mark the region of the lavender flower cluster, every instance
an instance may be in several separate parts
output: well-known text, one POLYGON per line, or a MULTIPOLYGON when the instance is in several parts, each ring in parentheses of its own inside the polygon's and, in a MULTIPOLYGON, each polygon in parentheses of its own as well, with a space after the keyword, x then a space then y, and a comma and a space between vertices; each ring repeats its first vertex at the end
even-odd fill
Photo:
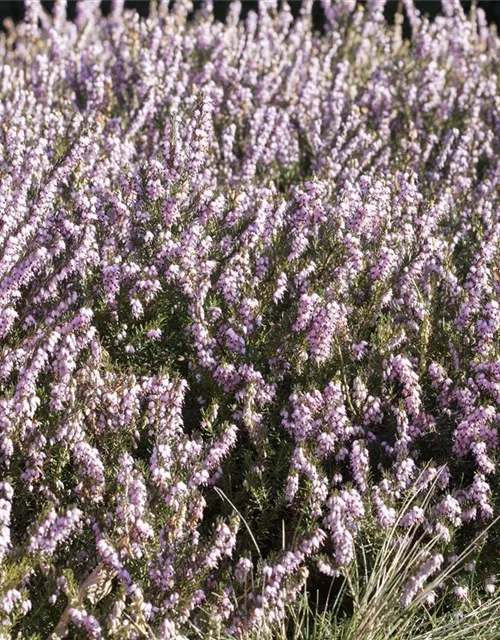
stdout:
MULTIPOLYGON (((66 20, 66 0, 57 0, 51 17, 37 0, 26 0, 26 21, 0 38, 0 628, 2 637, 35 637, 42 618, 56 637, 190 638, 193 629, 238 635, 278 621, 310 578, 339 575, 356 555, 356 541, 368 521, 387 529, 395 524, 401 499, 417 480, 423 489, 438 478, 438 498, 430 504, 416 504, 400 523, 401 531, 417 526, 449 544, 456 528, 479 527, 493 518, 500 407, 500 102, 498 84, 500 40, 479 8, 466 17, 458 0, 443 0, 443 14, 431 22, 408 0, 403 3, 412 31, 411 42, 402 38, 402 15, 391 28, 383 21, 384 0, 359 5, 353 0, 322 0, 326 21, 324 34, 313 31, 310 0, 295 20, 286 2, 264 1, 242 21, 240 1, 232 2, 225 24, 214 21, 210 0, 193 16, 189 0, 160 1, 144 21, 114 0, 110 17, 102 18, 98 0, 80 0, 75 21, 66 20)), ((436 555, 418 572, 402 597, 408 604, 443 561, 436 555)))

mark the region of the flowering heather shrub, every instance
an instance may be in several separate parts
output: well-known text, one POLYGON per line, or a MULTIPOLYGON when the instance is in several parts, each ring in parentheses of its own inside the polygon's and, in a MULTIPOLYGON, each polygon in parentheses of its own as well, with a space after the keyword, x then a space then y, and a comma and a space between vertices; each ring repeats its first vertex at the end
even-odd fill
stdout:
MULTIPOLYGON (((355 559, 359 536, 393 527, 408 489, 438 485, 430 502, 417 497, 396 526, 439 540, 443 553, 493 519, 500 412, 500 106, 497 75, 500 41, 479 9, 466 18, 456 0, 443 1, 443 15, 431 23, 407 0, 403 3, 412 27, 411 43, 401 38, 401 20, 389 28, 383 20, 384 0, 357 7, 355 1, 325 2, 326 33, 312 31, 309 2, 295 21, 286 3, 262 2, 259 12, 239 21, 241 3, 233 2, 225 24, 214 22, 209 1, 192 18, 190 2, 162 3, 143 21, 115 0, 110 18, 101 18, 98 1, 82 0, 74 24, 65 19, 65 1, 57 1, 51 18, 36 0, 28 1, 25 22, 1 40, 0 105, 0 629, 7 637, 176 638, 225 633, 235 636, 279 621, 306 583, 341 575, 355 559)), ((436 552, 406 586, 401 599, 408 605, 445 560, 436 552)), ((457 585, 456 598, 468 598, 464 585, 457 585)))

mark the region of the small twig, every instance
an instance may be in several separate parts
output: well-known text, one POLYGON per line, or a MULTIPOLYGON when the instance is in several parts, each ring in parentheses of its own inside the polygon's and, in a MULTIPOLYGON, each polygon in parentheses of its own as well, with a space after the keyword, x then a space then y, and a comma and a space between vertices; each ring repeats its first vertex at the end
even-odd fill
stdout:
POLYGON ((354 416, 357 415, 357 411, 353 404, 352 400, 350 395, 349 388, 345 371, 345 364, 343 356, 342 349, 339 343, 337 343, 337 347, 340 359, 341 365, 341 373, 344 390, 345 395, 347 403, 350 409, 354 416))
POLYGON ((139 633, 140 633, 150 640, 157 640, 157 637, 149 625, 146 625, 148 629, 144 629, 139 626, 126 612, 125 615, 126 617, 139 633))

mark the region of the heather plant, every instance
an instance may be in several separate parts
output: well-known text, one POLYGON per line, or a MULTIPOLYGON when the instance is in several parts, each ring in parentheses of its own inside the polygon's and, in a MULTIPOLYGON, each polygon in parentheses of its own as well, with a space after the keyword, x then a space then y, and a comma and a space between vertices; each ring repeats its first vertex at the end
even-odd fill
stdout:
POLYGON ((500 279, 498 37, 479 8, 465 15, 458 0, 443 0, 443 14, 431 22, 408 0, 402 4, 411 26, 411 41, 402 39, 402 13, 391 27, 383 19, 384 0, 324 2, 325 33, 314 32, 309 1, 295 20, 287 3, 263 2, 240 21, 241 2, 232 3, 225 23, 214 22, 210 1, 195 12, 186 0, 152 3, 151 15, 143 20, 115 0, 106 19, 95 0, 78 1, 76 21, 67 21, 65 1, 56 1, 52 15, 30 0, 24 22, 0 37, 0 629, 4 638, 246 638, 308 633, 379 639, 398 623, 415 638, 481 636, 495 611, 498 425, 500 418, 500 279))

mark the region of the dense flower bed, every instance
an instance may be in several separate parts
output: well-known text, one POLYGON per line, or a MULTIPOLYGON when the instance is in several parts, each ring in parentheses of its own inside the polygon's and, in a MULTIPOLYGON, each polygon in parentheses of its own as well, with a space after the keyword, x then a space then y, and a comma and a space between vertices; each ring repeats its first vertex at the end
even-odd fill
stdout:
MULTIPOLYGON (((2 38, 0 72, 0 625, 5 638, 64 637, 169 638, 207 636, 214 630, 236 635, 279 619, 308 579, 339 575, 355 556, 357 538, 365 530, 393 526, 401 499, 425 463, 431 463, 418 481, 424 487, 440 477, 432 504, 415 504, 400 522, 401 531, 417 523, 430 535, 452 544, 455 530, 475 530, 492 518, 500 409, 500 158, 499 41, 479 9, 466 18, 456 0, 443 1, 444 14, 431 23, 404 0, 412 31, 412 42, 402 40, 400 18, 391 29, 383 22, 383 0, 356 7, 355 1, 324 2, 327 24, 323 35, 312 31, 308 1, 295 22, 287 6, 263 1, 258 12, 239 22, 240 3, 232 3, 226 24, 214 22, 209 1, 192 17, 189 2, 163 3, 144 21, 116 0, 106 20, 93 0, 79 2, 76 23, 66 21, 64 0, 56 3, 52 19, 32 0, 28 1, 26 22, 2 38)), ((444 559, 433 555, 402 596, 407 605, 444 559)))

